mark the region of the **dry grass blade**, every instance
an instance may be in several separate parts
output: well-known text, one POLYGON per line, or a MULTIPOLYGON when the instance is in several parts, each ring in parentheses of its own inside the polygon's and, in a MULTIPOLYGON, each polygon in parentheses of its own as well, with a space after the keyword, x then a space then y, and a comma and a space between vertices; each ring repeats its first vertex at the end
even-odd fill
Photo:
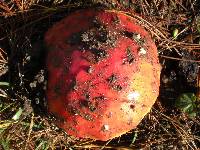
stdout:
POLYGON ((8 71, 8 60, 7 53, 5 51, 4 52, 2 48, 0 48, 0 76, 4 74, 8 71))
POLYGON ((196 95, 198 96, 196 97, 200 99, 200 66, 197 68, 199 68, 197 80, 197 87, 198 91, 197 89, 197 94, 196 95))
POLYGON ((2 97, 6 98, 7 96, 7 94, 4 90, 0 89, 0 97, 2 97))
POLYGON ((17 6, 20 11, 23 11, 24 9, 24 1, 23 0, 19 1, 21 0, 13 0, 14 2, 17 6))
POLYGON ((192 60, 188 59, 178 58, 168 56, 160 55, 160 57, 168 59, 177 60, 182 61, 186 61, 191 62, 200 63, 200 60, 192 60))
MULTIPOLYGON (((90 145, 76 146, 74 146, 74 148, 79 149, 95 149, 102 150, 102 146, 101 145, 97 145, 91 144, 90 145)), ((117 147, 113 146, 104 146, 103 149, 110 149, 125 150, 132 150, 132 148, 131 148, 127 146, 128 147, 124 146, 115 146, 117 147)))
POLYGON ((17 14, 18 13, 26 11, 29 11, 31 6, 32 6, 37 2, 34 0, 9 0, 7 1, 0 1, 0 15, 4 17, 12 16, 17 14))
POLYGON ((1 1, 0 1, 0 14, 3 16, 12 16, 13 14, 13 10, 12 12, 11 8, 9 8, 9 7, 5 2, 1 1))
POLYGON ((34 113, 32 113, 31 121, 30 124, 28 133, 28 137, 26 142, 25 149, 27 149, 27 145, 29 144, 30 137, 34 123, 34 113))
POLYGON ((152 110, 155 111, 157 115, 156 117, 161 117, 169 122, 170 122, 170 123, 176 131, 178 136, 178 138, 180 138, 183 143, 184 144, 188 146, 190 150, 191 149, 197 149, 198 146, 196 145, 194 141, 197 140, 198 140, 199 137, 195 137, 191 132, 191 131, 187 129, 187 125, 188 127, 187 123, 186 125, 181 123, 179 120, 172 118, 164 114, 158 110, 154 109, 152 110))

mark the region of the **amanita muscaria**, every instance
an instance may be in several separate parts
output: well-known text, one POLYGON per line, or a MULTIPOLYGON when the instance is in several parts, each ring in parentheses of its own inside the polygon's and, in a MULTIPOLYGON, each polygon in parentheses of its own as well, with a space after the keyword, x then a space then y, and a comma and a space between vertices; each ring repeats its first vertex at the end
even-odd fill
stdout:
POLYGON ((122 12, 90 9, 88 10, 80 10, 73 13, 54 25, 45 35, 45 42, 48 49, 47 63, 48 71, 48 86, 47 90, 48 110, 57 118, 56 123, 59 127, 63 128, 68 134, 76 137, 96 139, 104 141, 121 135, 136 127, 147 113, 149 112, 159 93, 159 84, 160 68, 156 46, 149 33, 142 27, 131 17, 122 12))

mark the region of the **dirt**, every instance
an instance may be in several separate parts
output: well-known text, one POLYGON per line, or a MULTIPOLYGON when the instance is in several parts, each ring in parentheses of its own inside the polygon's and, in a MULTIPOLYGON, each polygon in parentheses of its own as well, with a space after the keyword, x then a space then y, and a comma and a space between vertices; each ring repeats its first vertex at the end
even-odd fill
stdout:
MULTIPOLYGON (((174 106, 175 101, 180 94, 181 93, 197 92, 197 88, 196 86, 198 73, 199 69, 199 65, 197 62, 183 61, 174 60, 166 59, 161 59, 160 61, 162 65, 161 79, 160 94, 160 98, 166 106, 170 107, 174 106)), ((171 56, 184 59, 193 60, 197 59, 196 57, 191 55, 187 50, 182 50, 182 54, 180 58, 176 53, 172 52, 168 52, 165 56, 171 56)))
MULTIPOLYGON (((87 31, 74 34, 73 33, 72 37, 66 42, 72 45, 80 44, 79 49, 81 50, 85 50, 85 49, 89 50, 93 53, 95 58, 94 60, 89 60, 92 62, 98 62, 102 59, 107 57, 108 54, 106 53, 104 49, 114 47, 120 33, 112 32, 111 29, 109 29, 102 25, 98 18, 94 18, 93 21, 94 24, 93 27, 88 29, 87 31)), ((86 58, 89 59, 93 59, 91 58, 86 58)))

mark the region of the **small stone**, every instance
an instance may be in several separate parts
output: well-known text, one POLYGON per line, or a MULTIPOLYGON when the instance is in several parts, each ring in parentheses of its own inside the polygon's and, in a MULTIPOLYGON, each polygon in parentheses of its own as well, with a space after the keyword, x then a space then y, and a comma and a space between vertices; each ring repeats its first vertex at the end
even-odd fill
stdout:
POLYGON ((104 131, 109 131, 109 125, 105 124, 104 126, 103 124, 102 131, 106 132, 104 131))
POLYGON ((42 75, 37 78, 39 84, 40 83, 44 82, 44 76, 42 75))
POLYGON ((35 103, 37 104, 41 103, 40 102, 39 98, 35 98, 35 103))
POLYGON ((133 39, 137 40, 137 41, 141 39, 141 35, 139 34, 134 34, 133 37, 133 39))
POLYGON ((93 68, 90 66, 87 71, 88 73, 92 73, 93 72, 93 68))
POLYGON ((143 47, 139 49, 139 55, 145 55, 147 53, 145 49, 143 47))
POLYGON ((37 82, 35 81, 32 82, 28 85, 32 88, 35 88, 37 86, 37 82))

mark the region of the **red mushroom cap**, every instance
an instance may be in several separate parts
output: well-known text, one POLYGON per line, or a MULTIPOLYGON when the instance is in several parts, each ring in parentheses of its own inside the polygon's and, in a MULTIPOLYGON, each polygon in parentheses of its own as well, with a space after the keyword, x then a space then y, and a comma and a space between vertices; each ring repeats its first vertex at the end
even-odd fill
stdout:
POLYGON ((56 123, 69 134, 78 137, 95 139, 104 141, 121 135, 136 127, 147 113, 149 112, 159 93, 159 86, 160 66, 158 60, 157 49, 149 33, 132 18, 124 13, 115 11, 97 10, 89 9, 91 10, 80 10, 68 16, 61 21, 55 24, 47 33, 45 37, 45 41, 48 49, 47 65, 48 69, 48 87, 47 91, 48 111, 55 115, 57 119, 56 123))

